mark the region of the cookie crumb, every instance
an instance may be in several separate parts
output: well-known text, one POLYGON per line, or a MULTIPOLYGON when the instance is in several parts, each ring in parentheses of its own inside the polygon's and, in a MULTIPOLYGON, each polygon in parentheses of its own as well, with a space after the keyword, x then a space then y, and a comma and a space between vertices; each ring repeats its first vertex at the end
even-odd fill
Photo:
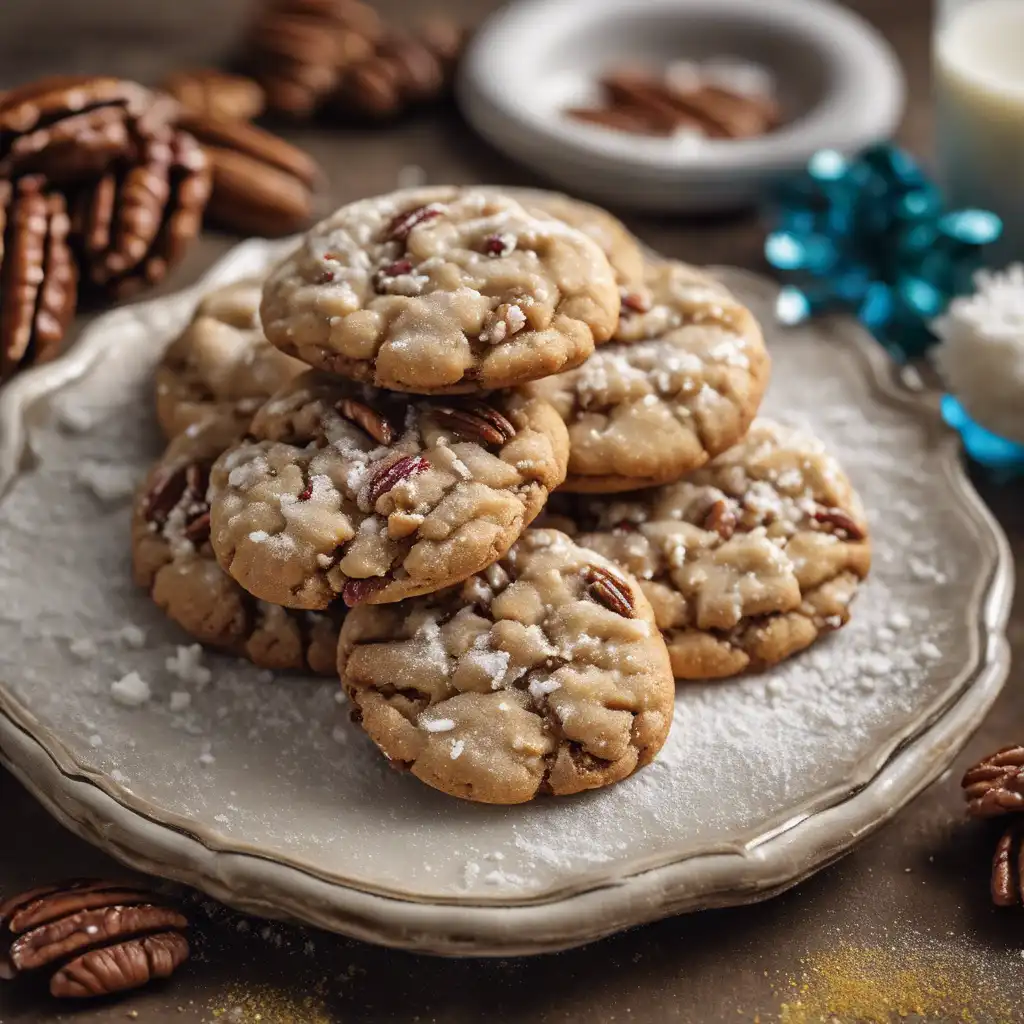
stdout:
POLYGON ((138 707, 148 702, 151 696, 151 690, 149 684, 134 670, 111 684, 110 693, 115 702, 127 707, 138 707))

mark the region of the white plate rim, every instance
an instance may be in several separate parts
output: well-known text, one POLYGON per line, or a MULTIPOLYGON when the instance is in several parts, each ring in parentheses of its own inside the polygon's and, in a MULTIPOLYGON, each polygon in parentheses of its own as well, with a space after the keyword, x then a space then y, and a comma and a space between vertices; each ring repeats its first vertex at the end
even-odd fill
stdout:
POLYGON ((604 172, 644 178, 707 178, 737 174, 762 178, 802 164, 817 150, 830 145, 852 151, 891 133, 903 110, 906 88, 900 64, 888 41, 858 13, 822 0, 736 0, 634 0, 632 12, 665 10, 682 19, 691 11, 737 14, 789 30, 828 59, 838 85, 812 110, 791 125, 760 139, 706 143, 698 149, 674 148, 666 140, 626 137, 567 120, 551 125, 522 100, 515 86, 515 62, 506 59, 516 39, 527 38, 540 22, 578 25, 580 17, 592 17, 604 8, 621 11, 619 0, 520 0, 495 13, 476 34, 459 76, 458 97, 472 126, 498 148, 538 163, 541 157, 604 172))
MULTIPOLYGON (((1012 558, 1006 538, 963 472, 956 435, 946 430, 941 443, 945 473, 963 516, 984 540, 992 558, 971 610, 978 623, 975 663, 965 673, 959 692, 942 707, 930 709, 881 756, 882 763, 865 767, 857 788, 824 807, 811 808, 742 849, 699 854, 623 875, 614 881, 542 901, 513 905, 419 902, 361 890, 255 853, 221 848, 203 837, 118 801, 105 778, 79 768, 58 743, 0 693, 0 760, 64 825, 132 867, 195 886, 226 903, 259 915, 292 918, 375 943, 446 955, 516 955, 570 948, 637 924, 685 911, 750 902, 781 892, 831 862, 888 819, 947 767, 993 703, 1009 671, 1009 648, 1005 633, 1013 587, 1012 558)), ((103 338, 113 319, 128 315, 136 320, 164 300, 160 299, 99 319, 65 357, 16 378, 0 395, 0 494, 16 474, 26 447, 26 415, 34 401, 87 373, 102 350, 103 338)), ((910 392, 878 345, 852 320, 835 320, 829 329, 838 342, 854 345, 875 388, 886 398, 938 426, 934 397, 910 392)), ((267 246, 255 240, 233 250, 191 291, 195 294, 232 279, 251 246, 267 246)), ((749 288, 774 293, 778 285, 750 272, 723 267, 721 273, 749 288)))

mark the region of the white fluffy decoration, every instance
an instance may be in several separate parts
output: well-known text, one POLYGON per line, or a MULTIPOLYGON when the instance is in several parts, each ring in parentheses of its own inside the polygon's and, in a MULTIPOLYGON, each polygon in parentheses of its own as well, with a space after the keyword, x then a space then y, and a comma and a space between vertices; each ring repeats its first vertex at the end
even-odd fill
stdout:
POLYGON ((935 362, 951 392, 958 398, 974 420, 997 435, 1024 445, 1024 265, 1018 263, 998 272, 984 270, 975 275, 976 292, 972 295, 955 299, 945 314, 931 325, 942 341, 934 352, 935 362))

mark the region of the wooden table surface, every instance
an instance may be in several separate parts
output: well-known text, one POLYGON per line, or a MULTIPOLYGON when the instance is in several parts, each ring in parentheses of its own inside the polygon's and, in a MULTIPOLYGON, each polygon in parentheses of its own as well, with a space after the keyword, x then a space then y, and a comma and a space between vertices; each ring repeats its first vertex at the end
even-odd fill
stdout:
MULTIPOLYGON (((992 835, 963 821, 957 779, 966 765, 989 749, 1024 738, 1024 608, 1018 598, 1009 631, 1017 662, 997 707, 950 771, 854 853, 787 894, 764 904, 667 920, 573 952, 525 960, 447 961, 392 952, 322 934, 241 918, 212 903, 197 909, 197 955, 169 985, 73 1015, 79 1021, 412 1022, 458 1024, 474 1021, 585 1022, 750 1021, 885 1020, 887 1011, 919 1012, 918 1020, 1024 1021, 1024 911, 992 909, 986 891, 992 835)), ((229 51, 253 5, 243 0, 175 0, 167 5, 123 0, 0 0, 0 88, 53 71, 112 71, 153 81, 172 67, 216 61, 229 51)), ((302 130, 290 134, 323 161, 331 179, 331 199, 339 203, 388 187, 407 164, 423 167, 430 181, 538 183, 474 137, 453 115, 443 113, 374 132, 302 130)), ((59 828, 8 776, 0 772, 0 894, 65 876, 117 871, 113 862, 59 828)), ((930 0, 857 0, 851 3, 884 31, 903 60, 911 89, 901 140, 926 160, 930 155, 932 127, 928 64, 930 0)), ((723 220, 629 219, 639 236, 661 251, 699 263, 724 262, 760 268, 761 231, 752 216, 723 220)), ((1011 539, 1019 571, 1024 549, 1024 484, 998 486, 979 477, 977 484, 1011 539)), ((63 1019, 45 998, 0 986, 0 1023, 63 1019)), ((182 287, 236 240, 211 234, 199 244, 163 290, 182 287)), ((494 0, 439 0, 431 6, 465 16, 497 6, 494 0)), ((392 0, 379 6, 395 16, 422 10, 416 0, 392 0)))

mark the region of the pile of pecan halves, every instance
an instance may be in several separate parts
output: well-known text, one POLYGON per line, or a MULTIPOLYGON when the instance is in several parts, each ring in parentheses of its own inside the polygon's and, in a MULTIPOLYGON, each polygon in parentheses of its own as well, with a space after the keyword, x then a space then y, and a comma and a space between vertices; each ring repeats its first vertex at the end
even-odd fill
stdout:
POLYGON ((1014 906, 1024 902, 1024 745, 1004 747, 983 759, 965 774, 962 784, 968 804, 968 813, 973 817, 987 819, 1009 816, 1009 824, 997 844, 992 866, 991 893, 993 901, 997 906, 1014 906))
MULTIPOLYGON (((309 221, 319 170, 308 155, 245 121, 191 108, 167 93, 152 91, 137 83, 106 76, 80 77, 60 76, 35 82, 0 96, 0 383, 24 368, 54 358, 80 302, 117 301, 160 282, 185 253, 207 214, 230 229, 249 233, 280 234, 299 229, 309 221)), ((230 75, 201 82, 204 95, 234 88, 230 75)))

